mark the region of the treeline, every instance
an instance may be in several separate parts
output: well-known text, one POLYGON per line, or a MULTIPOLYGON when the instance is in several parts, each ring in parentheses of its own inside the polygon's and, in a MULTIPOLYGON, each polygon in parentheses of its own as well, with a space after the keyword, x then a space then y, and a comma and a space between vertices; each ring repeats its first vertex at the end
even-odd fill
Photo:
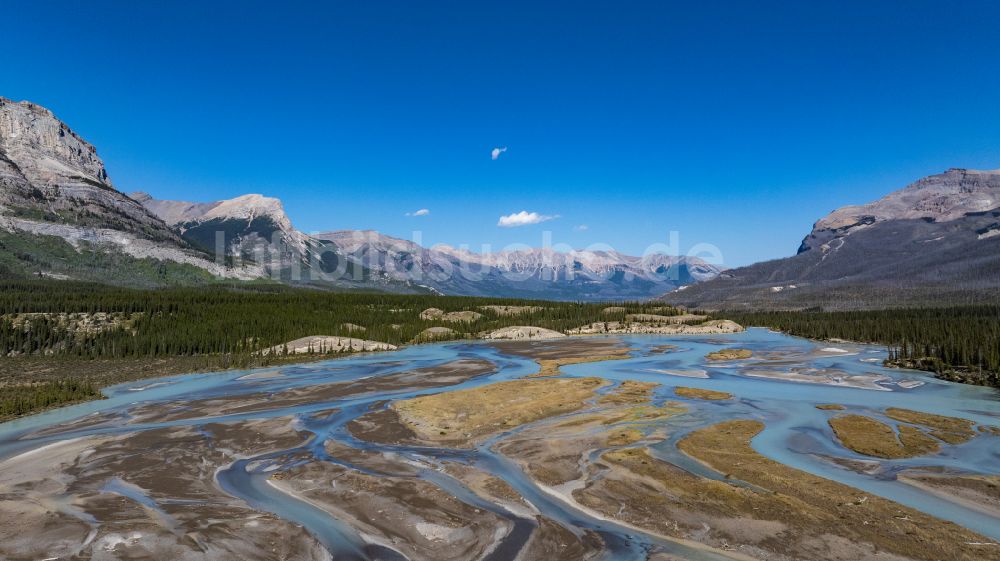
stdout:
POLYGON ((17 416, 59 405, 94 399, 100 396, 100 392, 91 381, 73 378, 28 385, 7 386, 0 388, 0 419, 17 416))
POLYGON ((1000 305, 982 305, 947 308, 922 308, 836 312, 802 311, 728 312, 713 314, 749 326, 762 326, 799 336, 818 339, 842 339, 886 345, 889 350, 888 365, 932 371, 941 379, 1000 387, 1000 305))
MULTIPOLYGON (((397 344, 408 343, 429 326, 446 326, 466 334, 509 326, 528 324, 562 331, 601 319, 620 319, 601 313, 608 304, 587 304, 507 299, 327 292, 265 285, 237 284, 229 286, 140 290, 79 283, 34 281, 12 281, 0 283, 0 355, 53 354, 86 358, 127 358, 206 355, 247 355, 307 335, 343 335, 397 344), (74 328, 61 314, 116 314, 129 320, 89 329, 74 328), (421 311, 433 307, 448 311, 469 310, 482 314, 481 318, 465 324, 420 319, 421 311), (539 306, 538 310, 528 314, 506 316, 483 307, 488 305, 539 306)), ((640 305, 627 306, 629 312, 643 311, 640 305)))
POLYGON ((280 350, 287 341, 313 335, 354 337, 399 345, 413 342, 427 327, 444 326, 455 330, 454 339, 513 325, 530 325, 563 331, 596 321, 624 321, 627 313, 675 314, 679 312, 662 304, 619 303, 606 312, 608 305, 498 298, 449 297, 371 293, 338 293, 251 282, 153 290, 126 288, 81 282, 37 280, 0 280, 0 419, 38 411, 45 408, 99 397, 99 387, 139 378, 216 368, 253 367, 309 358, 283 356, 280 350), (470 323, 421 319, 421 312, 430 307, 449 311, 473 311, 483 315, 470 323), (532 306, 530 313, 507 315, 486 306, 532 306), (278 353, 260 352, 275 347, 278 353))

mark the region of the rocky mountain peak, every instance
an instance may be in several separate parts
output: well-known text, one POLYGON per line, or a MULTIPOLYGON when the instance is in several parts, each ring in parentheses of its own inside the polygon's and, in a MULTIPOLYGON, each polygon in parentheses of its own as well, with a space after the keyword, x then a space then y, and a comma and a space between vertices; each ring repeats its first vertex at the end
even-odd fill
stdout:
POLYGON ((0 96, 0 148, 10 160, 18 161, 22 170, 35 175, 34 179, 50 181, 69 175, 83 175, 96 182, 111 186, 111 182, 103 162, 98 156, 95 147, 83 139, 57 118, 50 110, 27 101, 16 102, 0 96))
POLYGON ((970 214, 986 212, 1000 207, 1000 170, 975 170, 952 167, 943 173, 929 176, 867 204, 846 206, 838 209, 816 222, 812 231, 803 241, 799 251, 803 252, 828 243, 833 239, 844 238, 853 231, 890 220, 922 219, 937 222, 946 222, 958 219, 970 214))
POLYGON ((30 224, 46 223, 122 231, 149 239, 179 242, 179 238, 140 204, 114 189, 104 164, 94 147, 57 118, 51 111, 33 103, 0 98, 0 214, 6 214, 9 228, 15 221, 25 228, 34 228, 30 224))

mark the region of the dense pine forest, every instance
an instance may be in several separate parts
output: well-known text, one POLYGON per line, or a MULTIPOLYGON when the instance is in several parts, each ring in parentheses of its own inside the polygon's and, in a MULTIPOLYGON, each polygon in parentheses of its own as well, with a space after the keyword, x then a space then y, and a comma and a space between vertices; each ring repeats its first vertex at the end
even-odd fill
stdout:
POLYGON ((716 317, 724 317, 748 326, 764 326, 798 336, 819 339, 841 339, 886 345, 890 352, 889 365, 930 371, 947 380, 1000 387, 1000 305, 983 305, 963 307, 902 309, 834 312, 792 311, 715 313, 716 317))
POLYGON ((98 387, 139 378, 201 370, 259 366, 309 358, 261 351, 301 337, 316 335, 355 337, 398 345, 412 343, 425 328, 444 325, 456 331, 452 338, 473 337, 482 332, 514 325, 532 325, 562 331, 598 320, 624 320, 624 314, 655 310, 661 314, 674 312, 661 304, 625 304, 623 310, 612 314, 602 313, 607 304, 586 304, 505 299, 371 293, 336 293, 259 283, 216 284, 211 286, 144 290, 85 283, 29 280, 0 282, 0 358, 0 418, 22 414, 55 405, 98 397, 98 387), (449 311, 474 311, 483 315, 474 321, 457 323, 421 318, 421 312, 431 307, 449 311), (488 306, 534 306, 529 313, 508 315, 483 307, 488 306))

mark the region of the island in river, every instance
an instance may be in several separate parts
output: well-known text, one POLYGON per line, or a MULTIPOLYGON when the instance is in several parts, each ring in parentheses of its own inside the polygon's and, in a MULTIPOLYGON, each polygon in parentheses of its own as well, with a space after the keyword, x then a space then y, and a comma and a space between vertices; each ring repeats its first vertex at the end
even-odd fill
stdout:
POLYGON ((527 560, 538 559, 691 560, 1000 559, 1000 401, 995 390, 949 383, 911 371, 882 368, 883 349, 846 343, 833 347, 760 329, 724 334, 616 334, 544 339, 437 343, 302 365, 178 376, 108 387, 105 398, 0 425, 0 518, 0 557, 7 559, 256 559, 527 560))

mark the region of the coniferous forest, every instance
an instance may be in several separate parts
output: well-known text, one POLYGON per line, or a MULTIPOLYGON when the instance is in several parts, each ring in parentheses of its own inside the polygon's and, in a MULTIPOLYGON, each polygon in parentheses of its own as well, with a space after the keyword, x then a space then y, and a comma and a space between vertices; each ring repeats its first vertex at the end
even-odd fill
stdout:
MULTIPOLYGON (((313 335, 350 336, 402 346, 417 340, 424 329, 442 325, 456 330, 452 338, 474 337, 482 332, 513 325, 530 325, 563 331, 595 321, 624 320, 625 313, 676 313, 661 303, 623 303, 611 315, 605 311, 609 303, 540 302, 531 300, 366 293, 337 293, 262 283, 243 283, 151 290, 125 288, 79 282, 31 281, 0 281, 0 418, 21 415, 58 405, 98 398, 102 386, 134 379, 196 371, 251 367, 330 356, 322 351, 306 357, 260 352, 298 338, 313 335), (448 311, 476 311, 482 317, 457 324, 422 318, 420 313, 430 307, 448 311), (493 305, 534 306, 527 314, 506 315, 484 307, 493 305)), ((842 339, 886 345, 890 351, 889 365, 932 371, 942 379, 1000 387, 1000 306, 969 307, 837 312, 736 312, 711 314, 749 326, 762 326, 814 339, 842 339)))
POLYGON ((919 308, 833 312, 811 311, 772 311, 715 313, 719 317, 724 317, 745 325, 767 327, 794 335, 817 339, 838 339, 886 345, 890 355, 887 365, 930 371, 940 378, 959 382, 1000 387, 1000 305, 939 308, 919 308))
POLYGON ((320 350, 309 357, 260 352, 304 336, 319 335, 353 337, 399 345, 411 343, 428 327, 445 326, 457 331, 451 338, 473 337, 478 333, 514 325, 530 325, 562 331, 598 320, 624 320, 624 314, 657 308, 657 313, 673 313, 661 303, 629 304, 614 315, 602 312, 608 305, 493 298, 452 297, 374 293, 338 293, 262 283, 241 283, 194 287, 145 290, 75 282, 30 280, 0 282, 0 418, 24 414, 52 406, 99 397, 99 387, 140 378, 203 370, 250 367, 329 356, 320 350), (476 320, 456 323, 421 318, 421 312, 430 307, 450 311, 474 311, 482 315, 476 320), (493 305, 534 307, 527 313, 506 315, 483 307, 493 305))

